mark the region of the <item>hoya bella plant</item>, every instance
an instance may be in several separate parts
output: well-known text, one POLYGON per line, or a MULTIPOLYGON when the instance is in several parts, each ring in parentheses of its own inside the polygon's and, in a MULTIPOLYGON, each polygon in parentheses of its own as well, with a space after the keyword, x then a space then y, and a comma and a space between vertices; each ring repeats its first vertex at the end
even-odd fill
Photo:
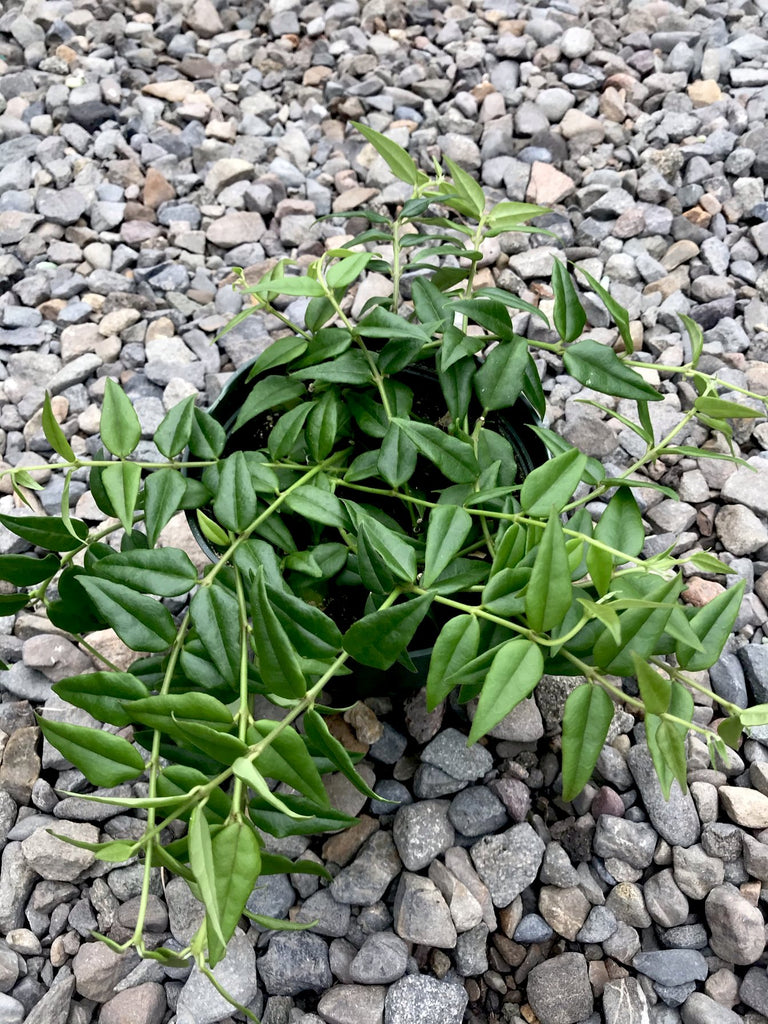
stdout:
MULTIPOLYGON (((686 735, 694 729, 721 758, 746 727, 768 721, 768 706, 743 710, 702 686, 700 671, 715 663, 738 614, 744 585, 733 586, 699 609, 681 602, 684 562, 711 574, 731 571, 707 552, 643 558, 644 530, 634 488, 655 488, 676 495, 642 472, 665 456, 724 456, 678 443, 693 419, 730 437, 729 418, 759 414, 718 392, 741 390, 697 369, 703 338, 696 322, 682 316, 691 354, 686 365, 658 368, 689 379, 699 396, 666 437, 655 439, 650 406, 662 397, 641 373, 649 364, 634 358, 628 314, 596 279, 577 269, 616 323, 623 351, 583 337, 587 319, 567 264, 554 260, 552 324, 540 309, 501 289, 475 284, 484 241, 506 232, 547 233, 527 223, 547 210, 506 201, 490 206, 477 181, 448 159, 429 176, 396 143, 360 124, 356 127, 413 193, 393 215, 356 211, 371 227, 293 275, 284 260, 253 286, 238 276, 249 304, 225 329, 257 310, 275 315, 286 330, 251 366, 244 398, 230 431, 189 397, 170 410, 154 435, 161 461, 133 458, 142 432, 129 398, 112 379, 106 379, 97 458, 76 455, 46 398, 42 425, 65 479, 60 516, 41 516, 32 508, 0 517, 1 524, 30 545, 28 553, 0 557, 0 578, 17 587, 0 598, 3 614, 36 607, 102 663, 100 669, 55 684, 57 695, 96 718, 96 728, 40 716, 42 734, 98 789, 79 796, 140 811, 141 838, 83 845, 104 862, 143 861, 143 890, 134 934, 120 945, 171 966, 193 962, 220 988, 211 972, 244 914, 266 928, 298 927, 249 913, 245 904, 262 874, 325 871, 320 865, 269 853, 262 837, 335 831, 353 822, 329 803, 322 774, 339 770, 368 797, 373 795, 326 721, 330 703, 353 705, 364 679, 382 695, 410 676, 414 651, 430 651, 426 687, 430 709, 458 690, 459 705, 474 701, 469 743, 480 741, 550 672, 582 678, 566 701, 562 729, 562 800, 572 800, 590 778, 618 703, 643 718, 650 752, 666 796, 675 780, 686 788, 686 735), (605 409, 639 437, 645 450, 619 478, 541 424, 546 402, 533 354, 540 350, 561 357, 567 373, 594 391, 636 404, 635 418, 605 409), (186 950, 146 947, 143 933, 153 870, 159 866, 182 877, 205 907, 205 919, 186 950), (192 510, 214 558, 201 573, 182 549, 157 545, 162 529, 179 510, 192 510), (94 530, 69 514, 69 480, 87 468, 91 493, 107 520, 94 530), (137 657, 126 672, 97 654, 87 635, 109 626, 137 657), (524 475, 514 437, 522 412, 551 456, 524 475), (356 320, 349 314, 356 282, 369 271, 389 276, 392 289, 369 300, 356 320), (693 721, 696 689, 723 709, 714 729, 693 721), (519 312, 541 321, 544 341, 521 337, 512 324, 519 312), (292 323, 284 312, 294 296, 308 299, 302 323, 292 323), (610 494, 604 513, 595 523, 586 506, 610 494), (133 782, 130 799, 97 791, 133 782)), ((36 486, 28 467, 5 470, 22 502, 36 486)))

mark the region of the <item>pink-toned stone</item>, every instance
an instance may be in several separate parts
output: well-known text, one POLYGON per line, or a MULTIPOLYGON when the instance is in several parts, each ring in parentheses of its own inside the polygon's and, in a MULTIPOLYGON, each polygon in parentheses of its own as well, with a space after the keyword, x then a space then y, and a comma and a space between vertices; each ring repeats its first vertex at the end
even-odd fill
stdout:
POLYGON ((532 167, 526 195, 526 201, 540 205, 550 206, 558 203, 575 192, 575 184, 571 178, 551 165, 537 160, 532 167))

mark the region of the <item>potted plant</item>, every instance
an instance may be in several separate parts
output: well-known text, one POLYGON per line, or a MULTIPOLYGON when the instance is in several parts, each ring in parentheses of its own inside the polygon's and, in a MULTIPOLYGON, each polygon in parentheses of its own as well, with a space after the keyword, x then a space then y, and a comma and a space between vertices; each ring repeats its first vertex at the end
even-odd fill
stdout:
MULTIPOLYGON (((547 233, 527 223, 547 211, 506 201, 489 207, 482 187, 450 160, 429 176, 394 142, 360 124, 357 128, 413 192, 392 217, 366 210, 367 229, 293 274, 285 260, 252 286, 239 271, 240 287, 252 302, 226 329, 257 308, 278 316, 286 330, 242 375, 247 393, 217 417, 187 398, 167 413, 154 438, 163 459, 152 463, 132 458, 140 437, 138 417, 123 390, 107 378, 101 420, 102 453, 92 460, 76 456, 46 399, 42 425, 66 481, 60 516, 1 515, 0 522, 34 550, 0 558, 0 577, 18 588, 0 598, 6 615, 33 604, 87 648, 89 631, 109 625, 137 656, 129 671, 112 665, 57 683, 58 695, 94 716, 104 729, 40 718, 43 735, 97 788, 135 782, 135 797, 109 801, 144 813, 142 837, 88 846, 101 861, 144 860, 144 885, 135 933, 122 945, 173 966, 193 960, 211 980, 260 874, 324 869, 266 852, 262 836, 338 830, 352 821, 330 806, 321 774, 338 770, 370 796, 350 754, 327 728, 325 700, 354 704, 365 671, 381 693, 415 670, 411 653, 428 648, 427 701, 432 709, 456 689, 460 703, 477 700, 469 740, 476 743, 534 689, 545 672, 583 677, 566 702, 562 733, 562 800, 572 800, 590 778, 618 702, 644 719, 650 752, 666 794, 675 780, 685 789, 685 738, 690 729, 705 737, 714 758, 738 742, 743 727, 766 721, 766 707, 744 710, 706 690, 724 712, 708 729, 693 721, 694 674, 717 660, 741 605, 742 585, 733 586, 700 609, 681 603, 681 564, 720 574, 730 570, 708 552, 643 558, 644 532, 634 488, 669 490, 642 473, 661 458, 713 454, 677 443, 692 419, 729 436, 729 418, 758 414, 717 392, 730 386, 697 369, 703 339, 697 323, 683 316, 691 354, 685 366, 658 368, 690 379, 699 395, 676 427, 660 440, 654 436, 652 405, 662 397, 641 373, 649 364, 634 355, 627 313, 598 281, 579 270, 615 322, 624 351, 582 337, 587 319, 566 263, 552 262, 552 317, 515 295, 476 282, 485 242, 505 232, 547 233), (533 354, 539 349, 562 358, 567 373, 594 391, 634 403, 636 416, 610 412, 643 441, 645 452, 618 478, 541 423, 545 401, 533 354), (181 875, 205 906, 205 920, 186 950, 148 949, 142 936, 153 866, 181 875), (180 509, 191 510, 210 549, 212 563, 200 573, 183 550, 156 545, 163 528, 180 509), (110 519, 95 532, 69 514, 69 480, 81 468, 89 468, 92 497, 110 519), (351 317, 351 293, 362 274, 387 274, 392 286, 351 317), (539 341, 520 336, 515 317, 535 318, 548 330, 539 341), (295 296, 307 300, 302 323, 292 323, 283 310, 295 296), (544 445, 551 457, 518 469, 534 444, 544 445), (594 523, 586 505, 610 495, 602 517, 594 523), (181 820, 189 827, 169 840, 166 828, 181 820)), ((35 485, 27 468, 6 470, 21 499, 35 485)), ((267 928, 287 923, 257 918, 267 928)))

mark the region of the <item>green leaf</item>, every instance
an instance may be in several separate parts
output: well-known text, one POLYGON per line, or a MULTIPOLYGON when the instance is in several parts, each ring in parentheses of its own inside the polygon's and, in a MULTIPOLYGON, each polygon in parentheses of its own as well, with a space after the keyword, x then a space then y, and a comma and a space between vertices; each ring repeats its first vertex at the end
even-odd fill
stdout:
POLYGON ((270 790, 265 779, 249 759, 242 757, 233 762, 232 769, 235 775, 244 782, 265 801, 290 818, 300 819, 304 816, 293 809, 282 799, 270 790))
POLYGON ((689 621, 689 625, 702 645, 702 651, 697 651, 681 642, 676 645, 676 656, 681 667, 690 671, 698 671, 710 668, 717 661, 730 634, 741 607, 745 584, 743 580, 733 587, 719 594, 711 601, 698 609, 689 621))
POLYGON ((366 252, 360 252, 342 259, 330 266, 326 272, 326 282, 331 289, 345 289, 359 276, 374 256, 374 253, 366 252))
MULTIPOLYGON (((629 487, 619 487, 608 503, 595 528, 593 535, 594 539, 608 546, 624 552, 631 557, 638 555, 642 550, 645 540, 645 532, 641 514, 636 501, 629 487)), ((614 563, 619 559, 591 543, 587 548, 586 564, 599 595, 603 596, 607 593, 612 577, 614 563)))
POLYGON ((418 169, 415 163, 406 150, 382 134, 356 121, 350 122, 368 141, 385 161, 397 178, 411 185, 417 185, 425 176, 418 169))
POLYGON ((627 366, 611 347, 599 343, 591 339, 586 339, 568 347, 564 352, 563 359, 566 370, 579 382, 601 393, 639 401, 660 401, 663 397, 654 387, 646 382, 639 373, 627 366))
POLYGON ((634 345, 630 331, 628 313, 595 278, 581 267, 576 267, 578 271, 588 282, 593 291, 598 295, 604 306, 615 322, 625 346, 626 351, 631 354, 634 350, 634 345))
POLYGON ((598 684, 584 683, 571 692, 566 699, 563 717, 562 736, 562 752, 563 800, 570 801, 578 795, 590 779, 607 736, 614 712, 614 704, 606 692, 598 684))
POLYGON ((378 456, 377 467, 383 479, 393 487, 400 487, 410 479, 415 471, 417 462, 417 451, 412 441, 407 437, 396 423, 390 423, 384 436, 378 456))
POLYGON ((233 725, 232 713, 218 700, 209 693, 190 692, 162 695, 160 694, 133 701, 126 709, 130 713, 132 722, 137 722, 151 729, 165 733, 180 745, 184 744, 186 738, 180 727, 196 723, 221 726, 220 732, 224 732, 233 725))
POLYGON ((0 523, 12 533, 34 545, 51 551, 64 552, 72 551, 81 546, 88 536, 88 527, 82 520, 71 519, 70 524, 76 536, 68 530, 62 518, 53 516, 16 516, 0 514, 0 523))
POLYGON ((297 861, 292 861, 286 856, 279 854, 263 852, 261 874, 263 876, 274 874, 306 874, 321 877, 331 882, 332 876, 323 865, 307 859, 301 859, 297 861))
POLYGON ((108 376, 105 380, 105 388, 100 423, 100 434, 105 447, 114 455, 123 458, 132 453, 141 439, 141 429, 138 417, 129 398, 118 384, 108 376))
POLYGON ((693 565, 700 570, 705 572, 725 574, 735 574, 736 570, 722 562, 719 558, 709 552, 699 551, 691 555, 686 557, 686 561, 693 565))
POLYGON ((251 604, 253 615, 253 627, 252 636, 257 658, 259 674, 262 680, 272 693, 285 698, 302 698, 306 691, 306 681, 293 646, 270 604, 266 589, 263 570, 258 573, 251 592, 251 604))
MULTIPOLYGON (((322 807, 329 806, 328 796, 320 774, 309 752, 303 739, 292 727, 288 726, 282 732, 278 733, 256 758, 255 765, 264 776, 285 783, 322 807)), ((269 720, 261 720, 254 722, 249 729, 248 742, 254 744, 275 732, 277 722, 269 720)))
POLYGON ((247 382, 267 371, 289 363, 300 356, 307 350, 308 340, 299 336, 290 335, 272 341, 269 345, 253 362, 247 377, 247 382))
POLYGON ((448 318, 447 299, 443 293, 433 285, 429 279, 424 277, 416 277, 412 284, 412 297, 417 317, 422 324, 435 321, 444 323, 448 318))
POLYGON ((104 617, 127 646, 136 651, 158 652, 163 651, 174 641, 176 629, 171 613, 156 599, 137 593, 128 587, 103 579, 97 579, 81 575, 76 578, 100 614, 104 617))
POLYGON ((417 570, 417 560, 414 548, 403 535, 385 526, 371 516, 358 513, 356 519, 358 534, 358 555, 361 571, 365 573, 369 582, 363 582, 370 588, 387 592, 393 589, 394 582, 411 583, 415 581, 417 570))
POLYGON ((520 500, 523 510, 531 515, 538 516, 548 515, 553 507, 559 510, 567 503, 578 485, 587 462, 587 456, 582 454, 578 449, 574 448, 559 455, 533 470, 524 480, 520 494, 520 500))
POLYGON ((189 447, 191 454, 205 460, 218 458, 223 451, 226 441, 226 433, 222 425, 210 414, 194 406, 192 428, 189 440, 189 447))
MULTIPOLYGON (((726 744, 734 750, 738 749, 743 729, 743 726, 740 715, 735 715, 722 720, 718 726, 718 734, 726 744)), ((763 716, 765 722, 768 722, 768 714, 763 716)))
POLYGON ((190 606, 191 621, 210 658, 211 662, 227 681, 234 684, 238 681, 240 669, 240 620, 237 600, 233 594, 218 583, 207 586, 202 586, 193 597, 190 606))
POLYGON ((371 380, 371 368, 363 352, 355 350, 346 352, 332 360, 314 364, 292 371, 291 378, 297 379, 293 386, 298 386, 298 381, 305 379, 350 385, 361 385, 368 384, 371 380))
POLYGON ((102 483, 117 516, 126 531, 130 532, 133 528, 133 518, 139 492, 141 476, 141 469, 138 464, 130 462, 115 462, 104 468, 102 476, 102 483))
POLYGON ((93 843, 75 839, 69 836, 59 834, 51 829, 46 829, 47 833, 72 846, 92 852, 97 860, 109 863, 123 863, 135 856, 138 844, 122 840, 93 843))
POLYGON ((260 295, 267 295, 271 293, 278 295, 309 297, 321 297, 326 294, 320 282, 307 276, 281 276, 268 280, 262 281, 246 290, 249 294, 260 295))
POLYGON ((181 453, 189 443, 194 423, 194 408, 195 396, 191 395, 176 404, 168 411, 155 432, 154 439, 156 445, 163 455, 168 458, 172 458, 181 453))
POLYGON ((586 315, 570 276, 566 268, 559 259, 554 259, 552 266, 552 287, 555 298, 553 317, 554 324, 560 338, 566 343, 570 343, 580 336, 586 323, 586 315))
POLYGON ((494 299, 462 299, 451 302, 450 309, 460 312, 488 331, 492 335, 509 342, 516 339, 509 314, 505 305, 494 299))
POLYGON ((668 711, 672 692, 671 680, 655 671, 645 660, 633 652, 632 658, 638 682, 640 694, 647 712, 656 715, 661 715, 668 711))
POLYGON ((104 787, 112 787, 136 778, 144 771, 144 762, 140 754, 126 739, 101 730, 45 718, 38 716, 38 724, 45 738, 75 767, 80 770, 93 785, 104 787))
POLYGON ((212 839, 212 857, 215 867, 214 884, 222 933, 227 941, 231 938, 245 909, 245 905, 259 877, 261 868, 261 855, 260 844, 252 827, 242 821, 236 821, 225 825, 212 839))
POLYGON ((349 520, 339 499, 332 493, 311 484, 305 484, 290 493, 285 500, 285 506, 310 521, 344 530, 349 529, 349 520))
POLYGON ((201 509, 197 509, 196 516, 200 529, 204 537, 210 542, 223 548, 227 547, 230 541, 229 534, 213 520, 204 513, 201 509))
POLYGON ((256 798, 249 803, 250 819, 261 829, 278 838, 293 835, 316 835, 321 832, 336 831, 357 823, 357 819, 344 814, 332 808, 318 809, 312 802, 300 797, 284 794, 281 801, 297 813, 297 816, 289 816, 279 812, 264 799, 256 798))
POLYGON ((314 708, 304 712, 303 725, 307 738, 313 749, 325 757, 362 793, 372 799, 378 798, 374 792, 357 772, 346 748, 331 734, 323 717, 314 708))
POLYGON ((632 607, 620 614, 621 640, 618 644, 608 633, 603 634, 596 643, 594 649, 595 663, 608 672, 616 675, 629 676, 634 674, 633 652, 641 658, 648 658, 654 651, 675 605, 675 600, 682 586, 682 580, 677 576, 668 581, 664 581, 648 594, 648 599, 639 603, 640 607, 632 607))
POLYGON ((684 314, 678 314, 684 325, 690 341, 692 354, 691 363, 694 368, 696 367, 702 354, 704 341, 702 329, 700 325, 690 317, 684 314))
POLYGON ((42 426, 44 434, 52 449, 67 462, 72 463, 76 462, 76 457, 69 442, 66 437, 52 410, 50 394, 45 393, 42 415, 42 426))
POLYGON ((267 411, 293 402, 305 394, 305 387, 297 380, 289 379, 283 376, 272 375, 261 379, 254 386, 241 407, 233 429, 238 430, 247 422, 267 411))
POLYGON ((145 526, 149 547, 154 547, 163 529, 180 508, 186 492, 185 480, 177 471, 170 469, 155 470, 147 477, 144 488, 145 526))
POLYGON ((568 558, 564 535, 558 514, 552 511, 538 548, 525 598, 526 617, 531 628, 537 632, 548 631, 562 622, 572 602, 572 588, 568 558))
POLYGON ((361 664, 380 669, 389 669, 412 639, 419 625, 427 614, 432 601, 433 594, 425 594, 416 598, 388 608, 381 609, 364 616, 352 625, 343 638, 344 649, 361 664))
POLYGON ((481 217, 485 209, 486 199, 485 193, 481 185, 469 174, 447 156, 443 156, 444 162, 448 168, 453 179, 454 186, 471 207, 477 218, 481 217))
POLYGON ((457 675, 465 665, 472 661, 477 655, 480 639, 480 627, 478 617, 468 614, 452 617, 443 627, 434 646, 431 656, 426 686, 427 704, 428 711, 433 711, 455 686, 452 680, 448 686, 446 680, 457 675))
POLYGON ((528 360, 528 347, 522 339, 516 337, 514 341, 500 344, 492 349, 474 376, 475 391, 485 410, 492 410, 510 408, 521 394, 525 378, 525 371, 528 360))
POLYGON ((267 443, 267 447, 270 454, 274 459, 284 458, 290 455, 302 434, 305 422, 315 403, 305 402, 283 413, 271 431, 267 443))
POLYGON ((432 510, 429 516, 426 543, 425 559, 422 585, 427 588, 437 579, 461 550, 472 528, 472 517, 465 509, 451 505, 441 505, 432 510))
POLYGON ((0 617, 15 615, 19 611, 30 603, 29 594, 23 593, 21 594, 0 595, 0 617))
POLYGON ((496 204, 490 212, 489 217, 489 225, 494 232, 513 231, 527 220, 550 213, 550 208, 525 203, 503 201, 496 204))
POLYGON ((685 730, 676 724, 652 715, 646 715, 646 739, 664 796, 668 801, 673 780, 677 779, 683 793, 687 793, 687 769, 685 753, 685 730))
POLYGON ((762 418, 765 414, 765 410, 756 410, 740 403, 709 396, 703 396, 696 399, 694 403, 694 409, 705 416, 723 419, 736 418, 762 418))
POLYGON ((512 639, 502 645, 494 657, 483 684, 469 736, 468 744, 473 743, 491 730, 516 706, 531 693, 541 678, 544 668, 544 661, 539 647, 527 639, 512 639))
POLYGON ((123 703, 149 697, 149 691, 144 683, 131 674, 117 671, 101 671, 69 677, 53 685, 54 692, 65 701, 86 711, 100 721, 122 728, 130 724, 133 720, 129 711, 123 703))
POLYGON ((202 722, 178 721, 176 725, 177 735, 186 746, 190 744, 212 759, 226 766, 230 766, 236 759, 245 755, 248 751, 247 745, 235 736, 223 731, 218 730, 202 722))
POLYGON ((580 597, 576 600, 584 609, 590 617, 596 619, 605 626, 616 643, 620 643, 621 635, 620 621, 617 612, 610 605, 598 603, 591 600, 588 598, 580 597))
POLYGON ((225 527, 236 533, 242 533, 251 525, 256 517, 257 500, 245 454, 241 451, 236 451, 221 463, 218 485, 213 506, 218 521, 225 527))
POLYGON ((316 462, 320 462, 331 453, 338 437, 340 425, 342 425, 344 409, 335 389, 331 389, 322 394, 318 400, 313 403, 307 420, 306 431, 307 445, 312 459, 316 462))
POLYGON ((208 932, 209 955, 214 959, 220 959, 228 941, 224 936, 219 918, 219 905, 217 895, 217 870, 213 855, 211 835, 201 807, 197 804, 191 813, 188 837, 189 860, 206 912, 206 924, 208 932))
POLYGON ((494 287, 479 288, 475 293, 475 297, 486 297, 495 299, 508 307, 521 311, 527 312, 531 315, 535 316, 543 322, 548 329, 550 326, 549 321, 543 311, 534 305, 502 289, 494 287))
POLYGON ((473 483, 480 471, 478 464, 471 445, 447 434, 435 426, 396 418, 392 420, 414 444, 418 451, 437 466, 450 481, 457 483, 473 483))
POLYGON ((53 577, 60 567, 60 561, 53 553, 40 558, 34 555, 12 555, 0 555, 0 579, 11 583, 17 586, 30 586, 40 583, 53 577))
POLYGON ((740 710, 739 716, 744 727, 749 727, 760 726, 768 724, 768 704, 760 704, 746 709, 740 710))
POLYGON ((341 647, 341 633, 333 620, 318 608, 309 604, 285 590, 276 590, 267 584, 267 594, 272 607, 291 641, 302 656, 307 657, 323 658, 337 653, 341 647))

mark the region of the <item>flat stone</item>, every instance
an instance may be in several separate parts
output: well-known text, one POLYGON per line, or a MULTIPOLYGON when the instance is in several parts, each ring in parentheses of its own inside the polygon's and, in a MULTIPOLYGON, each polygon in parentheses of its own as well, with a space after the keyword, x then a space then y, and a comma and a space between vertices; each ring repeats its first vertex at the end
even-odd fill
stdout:
POLYGON ((26 1024, 67 1024, 72 1003, 72 997, 75 985, 75 980, 71 967, 65 965, 59 969, 49 988, 35 1004, 24 1019, 26 1024))
POLYGON ((768 796, 754 790, 744 787, 721 786, 718 791, 723 808, 731 820, 744 827, 760 829, 768 827, 768 796))
POLYGON ((487 787, 471 787, 462 791, 454 797, 450 804, 448 815, 450 822, 462 835, 474 837, 491 833, 507 824, 508 818, 504 805, 487 787))
POLYGON ((208 241, 222 249, 230 249, 242 244, 259 241, 266 229, 263 219, 259 213, 251 212, 235 211, 227 214, 213 221, 206 231, 206 237, 208 241))
POLYGON ((349 976, 352 981, 367 985, 379 985, 389 984, 397 980, 405 974, 409 956, 408 946, 401 938, 392 932, 377 932, 367 937, 349 966, 349 976))
POLYGON ((272 995, 294 995, 306 989, 322 991, 330 987, 332 980, 328 958, 328 948, 322 937, 306 932, 272 934, 267 952, 258 962, 258 968, 267 992, 272 995))
POLYGON ((738 994, 741 1002, 764 1016, 768 1014, 768 976, 763 968, 752 967, 747 971, 741 983, 738 994))
POLYGON ((101 941, 83 943, 75 956, 72 964, 77 992, 86 999, 91 999, 99 1003, 105 1002, 113 996, 116 984, 130 972, 137 962, 136 955, 114 952, 101 941))
POLYGON ((336 985, 323 994, 318 1004, 318 1011, 329 1024, 359 1024, 363 1021, 373 1024, 383 1024, 386 989, 383 985, 348 985, 336 985))
POLYGON ((450 805, 448 801, 433 800, 435 801, 422 801, 400 807, 396 813, 393 828, 393 837, 401 860, 408 871, 417 871, 429 865, 433 859, 453 845, 455 836, 454 829, 448 819, 450 805))
POLYGON ((603 1012, 605 1024, 652 1024, 647 999, 643 990, 635 978, 626 977, 607 981, 603 989, 603 1012))
MULTIPOLYGON (((73 846, 56 837, 43 828, 39 828, 21 843, 23 853, 28 863, 43 879, 63 881, 73 881, 80 877, 95 861, 94 854, 88 850, 73 846)), ((55 831, 70 838, 91 843, 99 842, 99 829, 86 823, 59 821, 55 827, 55 831)))
POLYGON ((749 467, 740 467, 728 477, 722 488, 721 495, 726 500, 745 505, 754 512, 764 517, 768 517, 768 459, 757 457, 753 457, 747 460, 749 467))
POLYGON ((62 189, 40 188, 37 193, 35 203, 37 211, 48 221, 52 223, 65 226, 76 223, 84 214, 87 206, 86 198, 78 189, 71 187, 62 189))
POLYGON ((669 928, 685 924, 689 911, 689 906, 687 898, 678 887, 671 869, 664 869, 646 880, 644 887, 644 898, 647 909, 654 922, 664 928, 669 928))
POLYGON ((691 795, 682 793, 677 782, 673 782, 669 800, 664 797, 649 753, 646 746, 635 746, 627 753, 627 763, 640 792, 642 800, 651 822, 658 833, 672 845, 688 847, 699 839, 701 824, 691 795))
POLYGON ((535 880, 544 855, 545 845, 529 823, 521 823, 498 835, 484 837, 469 850, 478 874, 490 891, 494 906, 505 907, 535 880))
POLYGON ((587 969, 587 961, 581 953, 563 953, 533 967, 528 976, 527 985, 527 999, 541 1024, 576 1024, 589 1016, 593 1010, 594 1000, 587 969))
MULTIPOLYGON (((256 998, 259 990, 254 949, 245 934, 238 927, 229 942, 225 957, 214 967, 213 972, 216 981, 239 1002, 248 1005, 256 998)), ((193 967, 179 995, 176 1011, 176 1024, 213 1024, 231 1013, 232 1006, 197 968, 193 967)), ((324 944, 322 939, 315 937, 317 942, 324 944)), ((332 981, 328 972, 328 984, 332 981)), ((301 936, 305 933, 293 933, 301 936)))
POLYGON ((215 161, 209 168, 204 181, 205 188, 217 195, 223 189, 237 182, 252 178, 255 171, 254 165, 249 161, 232 157, 215 161))
POLYGON ((163 985, 156 982, 147 982, 118 993, 104 1004, 99 1015, 99 1024, 162 1024, 166 1009, 166 999, 163 985))
POLYGON ((673 870, 675 881, 682 892, 690 898, 699 900, 704 899, 709 891, 722 883, 724 876, 724 864, 719 858, 709 856, 698 843, 688 848, 673 847, 673 870))
POLYGON ((39 877, 23 855, 21 842, 9 842, 3 851, 0 869, 0 930, 5 934, 9 931, 23 926, 25 922, 24 914, 26 903, 39 877))
POLYGON ((578 887, 562 888, 555 886, 543 886, 539 893, 539 909, 544 919, 557 933, 570 941, 575 941, 577 934, 584 924, 591 909, 591 905, 578 887))
POLYGON ((714 953, 727 963, 746 965, 756 962, 764 950, 766 942, 765 925, 760 910, 747 901, 733 885, 725 884, 713 888, 705 900, 705 914, 710 933, 710 945, 714 953))
POLYGON ((1 210, 0 215, 0 245, 14 245, 28 236, 36 225, 40 223, 42 219, 41 215, 17 210, 1 210))
POLYGON ((479 744, 467 747, 467 736, 452 728, 448 728, 439 733, 424 749, 421 754, 422 761, 438 768, 455 779, 463 781, 474 781, 483 777, 492 768, 493 760, 489 751, 479 744))
POLYGON ((663 986, 674 986, 696 981, 705 981, 708 975, 707 961, 699 951, 691 949, 670 949, 637 953, 632 963, 633 968, 663 986))
POLYGON ((387 832, 378 832, 369 839, 353 862, 339 872, 330 887, 332 895, 341 902, 358 905, 370 905, 380 900, 388 886, 401 870, 402 865, 391 834, 387 832))
POLYGON ((610 815, 601 815, 598 819, 594 839, 594 850, 597 855, 604 858, 617 858, 639 869, 647 867, 651 864, 658 840, 653 828, 647 822, 636 822, 610 815))
POLYGON ((743 1017, 702 993, 694 992, 688 998, 681 1008, 681 1015, 683 1024, 743 1024, 743 1017))
POLYGON ((457 935, 448 906, 434 883, 429 879, 403 871, 395 898, 394 909, 394 924, 397 934, 406 941, 429 945, 439 948, 455 948, 457 935))
POLYGON ((402 978, 389 987, 385 1001, 385 1024, 461 1024, 468 1001, 468 996, 464 986, 454 981, 442 981, 425 974, 413 974, 402 978))

